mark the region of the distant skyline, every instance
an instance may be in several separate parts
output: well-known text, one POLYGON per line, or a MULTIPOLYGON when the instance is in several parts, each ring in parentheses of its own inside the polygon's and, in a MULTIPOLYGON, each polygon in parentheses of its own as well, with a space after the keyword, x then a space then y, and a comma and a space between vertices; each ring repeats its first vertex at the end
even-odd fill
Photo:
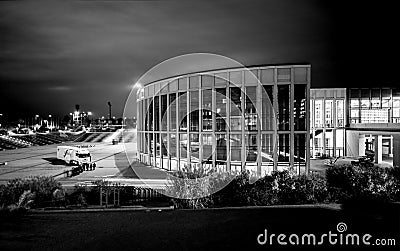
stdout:
POLYGON ((108 116, 107 101, 113 103, 113 114, 118 117, 122 115, 124 103, 134 83, 152 67, 163 61, 183 54, 201 52, 218 54, 229 57, 245 65, 272 64, 306 62, 312 65, 311 87, 329 87, 398 86, 396 56, 398 52, 397 24, 394 1, 367 2, 363 1, 283 0, 267 1, 82 1, 64 2, 0 1, 0 113, 14 118, 31 116, 35 114, 62 116, 74 110, 75 104, 80 104, 81 110, 93 112, 94 117, 108 116))

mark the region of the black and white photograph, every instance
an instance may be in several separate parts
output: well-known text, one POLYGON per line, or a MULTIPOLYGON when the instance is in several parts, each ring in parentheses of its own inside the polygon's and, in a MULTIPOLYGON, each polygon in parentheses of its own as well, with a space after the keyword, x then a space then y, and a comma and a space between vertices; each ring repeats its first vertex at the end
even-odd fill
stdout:
POLYGON ((400 250, 400 100, 398 10, 396 1, 324 0, 93 0, 27 1, 0 1, 0 250, 329 250, 400 250))

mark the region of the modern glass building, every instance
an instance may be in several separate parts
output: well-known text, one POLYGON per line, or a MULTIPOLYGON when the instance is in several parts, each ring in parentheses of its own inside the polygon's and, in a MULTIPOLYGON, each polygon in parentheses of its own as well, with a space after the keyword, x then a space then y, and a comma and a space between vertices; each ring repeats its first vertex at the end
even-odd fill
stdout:
POLYGON ((138 94, 138 154, 140 162, 168 170, 180 170, 186 167, 201 167, 225 171, 233 171, 248 170, 257 175, 264 175, 274 170, 294 168, 298 172, 308 172, 310 153, 309 149, 310 135, 309 121, 310 65, 306 64, 297 65, 260 66, 224 69, 193 73, 172 77, 145 84, 138 94))

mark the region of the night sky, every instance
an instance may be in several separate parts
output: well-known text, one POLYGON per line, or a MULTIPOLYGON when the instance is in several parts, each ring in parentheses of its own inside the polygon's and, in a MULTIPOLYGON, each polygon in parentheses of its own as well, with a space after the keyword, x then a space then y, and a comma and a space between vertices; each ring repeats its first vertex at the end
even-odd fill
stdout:
POLYGON ((377 1, 369 3, 365 1, 297 0, 253 1, 70 1, 62 3, 39 3, 31 1, 0 2, 0 112, 10 117, 27 117, 35 114, 61 116, 73 111, 75 104, 80 104, 82 110, 92 111, 95 117, 107 116, 107 100, 112 102, 115 116, 121 116, 125 101, 134 83, 150 68, 167 59, 187 53, 205 52, 218 54, 232 58, 245 65, 271 64, 307 62, 312 64, 312 87, 387 86, 397 86, 399 82, 397 62, 399 42, 398 35, 398 10, 393 1, 377 1))

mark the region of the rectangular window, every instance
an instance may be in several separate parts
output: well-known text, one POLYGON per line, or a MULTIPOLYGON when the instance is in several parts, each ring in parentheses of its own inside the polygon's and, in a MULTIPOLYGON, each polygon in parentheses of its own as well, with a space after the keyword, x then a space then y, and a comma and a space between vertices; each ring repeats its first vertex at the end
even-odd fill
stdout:
POLYGON ((278 88, 278 129, 281 130, 290 130, 290 85, 279 85, 278 88))
POLYGON ((207 89, 202 91, 202 103, 203 101, 202 108, 202 117, 203 131, 212 131, 212 91, 211 89, 207 89))
POLYGON ((290 134, 279 134, 278 137, 278 162, 289 162, 290 150, 290 134))
POLYGON ((351 99, 350 102, 350 107, 352 108, 356 108, 360 107, 360 104, 359 99, 351 99))
POLYGON ((163 169, 165 169, 169 170, 168 159, 168 134, 166 133, 162 133, 161 136, 161 159, 162 157, 161 164, 163 169))
POLYGON ((361 108, 364 109, 370 109, 370 100, 368 99, 361 99, 361 108))
POLYGON ((261 73, 260 79, 262 83, 266 83, 270 84, 275 82, 274 79, 274 69, 263 69, 262 71, 261 69, 260 75, 261 73))
POLYGON ((257 70, 250 70, 252 71, 246 70, 245 73, 245 83, 246 85, 253 84, 257 84, 258 82, 257 70))
POLYGON ((152 131, 153 131, 153 118, 154 120, 153 115, 153 98, 150 98, 149 101, 150 101, 149 110, 149 130, 152 131))
POLYGON ((230 126, 232 131, 242 130, 241 129, 241 119, 242 115, 241 100, 241 89, 238 87, 230 87, 230 105, 231 103, 230 112, 230 126))
POLYGON ((296 83, 306 83, 307 81, 307 68, 303 67, 298 67, 294 68, 294 79, 296 83))
POLYGON ((199 131, 199 92, 198 90, 196 91, 190 91, 190 119, 189 117, 190 124, 190 128, 189 126, 190 131, 199 131))
POLYGON ((214 76, 206 75, 202 75, 201 78, 202 84, 202 88, 211 87, 215 86, 214 85, 214 76))
POLYGON ((229 80, 231 85, 233 84, 235 86, 240 86, 242 83, 242 71, 236 71, 234 72, 230 72, 229 80))
POLYGON ((294 162, 297 163, 303 163, 305 162, 306 152, 306 135, 304 134, 295 134, 294 137, 294 143, 295 147, 294 152, 294 162))
POLYGON ((168 106, 167 99, 167 95, 162 95, 161 98, 161 130, 163 131, 167 131, 167 112, 168 106))
POLYGON ((225 163, 227 159, 227 145, 226 134, 216 134, 216 160, 221 164, 225 163), (222 161, 223 163, 221 163, 222 161))
POLYGON ((194 163, 199 163, 199 149, 200 145, 199 138, 199 134, 197 133, 191 133, 190 136, 190 146, 191 162, 194 163))
POLYGON ((291 80, 291 69, 289 68, 278 68, 277 71, 277 81, 280 82, 290 82, 291 80))
POLYGON ((251 131, 255 131, 257 130, 257 126, 258 116, 256 109, 257 103, 257 87, 255 86, 253 87, 246 87, 245 111, 245 125, 247 130, 251 131))
POLYGON ((333 126, 333 101, 331 100, 325 100, 325 127, 332 128, 333 126))
POLYGON ((197 89, 195 90, 199 89, 199 76, 191 76, 189 79, 189 88, 192 89, 197 89))
MULTIPOLYGON (((188 146, 188 141, 187 134, 185 133, 179 133, 179 146, 180 156, 181 160, 187 158, 188 146)), ((182 170, 182 165, 181 168, 182 170)))
POLYGON ((203 167, 212 166, 212 152, 213 138, 211 134, 203 134, 202 137, 202 151, 203 149, 202 157, 202 161, 203 167))
POLYGON ((187 90, 187 78, 182 78, 178 79, 178 86, 179 90, 187 90))
POLYGON ((216 73, 215 76, 215 87, 225 87, 227 86, 228 78, 228 74, 227 72, 223 72, 221 73, 216 73))
POLYGON ((186 131, 187 129, 187 93, 185 92, 180 92, 178 95, 179 107, 178 105, 179 112, 178 123, 180 132, 181 131, 186 131))
POLYGON ((216 131, 226 131, 226 109, 227 101, 226 92, 226 88, 217 88, 216 90, 215 88, 216 94, 216 131))
POLYGON ((273 162, 273 154, 274 148, 273 150, 274 145, 273 138, 274 135, 272 134, 262 134, 261 145, 261 154, 262 162, 273 162))
POLYGON ((175 80, 169 83, 169 91, 172 92, 176 92, 178 89, 178 82, 179 81, 175 80))
POLYGON ((170 160, 171 170, 177 170, 178 168, 177 148, 176 139, 176 134, 174 133, 170 133, 169 136, 169 142, 170 146, 169 150, 170 160))
POLYGON ((255 134, 248 134, 246 135, 245 136, 246 155, 246 161, 251 162, 256 162, 257 160, 258 151, 257 148, 257 135, 255 134))
POLYGON ((231 160, 232 161, 241 161, 241 153, 242 145, 241 134, 231 134, 230 136, 231 160))
POLYGON ((154 130, 157 131, 159 130, 160 120, 159 115, 160 109, 159 111, 160 105, 159 100, 159 96, 155 96, 154 99, 154 130))
POLYGON ((320 128, 323 127, 323 107, 322 109, 323 104, 323 100, 315 100, 315 126, 316 128, 320 128))
POLYGON ((294 117, 294 130, 299 131, 305 131, 306 129, 306 85, 298 84, 297 83, 294 87, 294 117))
POLYGON ((176 131, 176 104, 176 95, 174 92, 173 94, 169 94, 169 107, 168 107, 170 115, 169 128, 170 131, 176 131))
POLYGON ((336 100, 336 117, 337 121, 336 126, 339 127, 344 127, 344 100, 336 100))
POLYGON ((262 130, 273 130, 273 126, 274 116, 273 111, 274 113, 273 106, 273 86, 271 85, 263 85, 263 88, 261 96, 262 96, 262 119, 261 117, 262 125, 262 130))
POLYGON ((381 100, 377 98, 373 98, 372 100, 371 98, 371 108, 374 109, 380 109, 381 107, 381 100))

